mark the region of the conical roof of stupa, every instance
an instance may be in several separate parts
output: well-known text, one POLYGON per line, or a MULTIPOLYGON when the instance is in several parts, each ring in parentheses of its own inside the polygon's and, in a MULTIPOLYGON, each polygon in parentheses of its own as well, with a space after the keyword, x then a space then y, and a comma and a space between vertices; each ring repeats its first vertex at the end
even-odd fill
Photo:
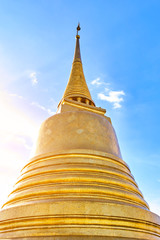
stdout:
MULTIPOLYGON (((76 39, 76 43, 74 57, 71 72, 68 83, 63 96, 62 99, 71 98, 69 99, 80 97, 87 99, 94 105, 95 105, 93 101, 87 85, 84 74, 83 69, 81 58, 80 48, 80 44, 79 42, 80 36, 78 35, 78 31, 77 32, 76 39)), ((76 29, 78 30, 78 28, 76 29)))

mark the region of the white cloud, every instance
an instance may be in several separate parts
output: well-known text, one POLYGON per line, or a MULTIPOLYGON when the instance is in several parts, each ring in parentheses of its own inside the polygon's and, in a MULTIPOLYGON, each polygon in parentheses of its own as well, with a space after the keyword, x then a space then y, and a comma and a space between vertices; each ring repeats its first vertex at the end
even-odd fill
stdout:
POLYGON ((52 115, 56 113, 54 112, 50 109, 43 106, 36 102, 33 102, 30 104, 39 108, 44 111, 45 111, 50 115, 52 115))
POLYGON ((93 85, 94 85, 98 86, 102 84, 102 82, 101 82, 99 77, 95 79, 90 83, 93 85))
POLYGON ((36 85, 37 85, 38 81, 37 77, 37 73, 35 72, 31 72, 29 76, 31 80, 31 82, 33 86, 36 85))
POLYGON ((109 88, 105 88, 105 92, 109 92, 111 90, 109 88))
POLYGON ((113 107, 114 109, 123 107, 121 106, 122 105, 116 102, 114 104, 113 102, 113 107))
POLYGON ((20 99, 24 99, 24 97, 14 93, 10 93, 9 96, 14 97, 16 97, 20 99))
POLYGON ((107 91, 108 91, 108 95, 102 94, 104 93, 99 93, 98 96, 99 99, 113 103, 113 108, 120 108, 122 107, 120 103, 120 102, 124 101, 123 97, 121 97, 125 95, 124 91, 112 91, 108 89, 104 89, 107 91))
POLYGON ((32 149, 32 145, 30 145, 28 144, 26 139, 25 136, 14 136, 14 142, 16 139, 17 143, 17 144, 21 145, 27 149, 27 150, 31 150, 32 149))

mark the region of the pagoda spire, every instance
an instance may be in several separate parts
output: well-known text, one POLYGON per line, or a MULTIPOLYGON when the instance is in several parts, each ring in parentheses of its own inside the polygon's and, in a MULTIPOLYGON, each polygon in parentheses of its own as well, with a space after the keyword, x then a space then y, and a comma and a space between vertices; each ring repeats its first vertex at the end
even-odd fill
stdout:
POLYGON ((80 30, 80 24, 78 24, 77 28, 76 43, 74 57, 71 72, 68 83, 63 96, 61 103, 64 99, 68 99, 84 103, 94 106, 96 106, 95 105, 92 99, 87 85, 83 71, 82 60, 81 62, 80 44, 79 42, 80 36, 78 33, 80 30))
POLYGON ((80 34, 79 36, 78 31, 80 31, 81 30, 80 25, 79 23, 77 27, 76 43, 74 58, 73 62, 78 61, 82 62, 81 61, 81 57, 80 48, 79 38, 80 40, 80 34))

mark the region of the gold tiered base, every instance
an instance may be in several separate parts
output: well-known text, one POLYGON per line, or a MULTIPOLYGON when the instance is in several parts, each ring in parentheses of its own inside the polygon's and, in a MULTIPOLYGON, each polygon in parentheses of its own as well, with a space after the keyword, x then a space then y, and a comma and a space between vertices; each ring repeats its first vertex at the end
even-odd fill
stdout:
POLYGON ((45 203, 17 207, 5 210, 1 216, 4 222, 1 226, 1 230, 0 239, 21 239, 25 240, 34 239, 57 239, 55 240, 70 239, 74 240, 81 239, 91 239, 95 240, 108 239, 115 240, 122 239, 131 240, 136 239, 155 240, 159 240, 160 236, 160 232, 158 226, 159 219, 157 215, 142 209, 138 209, 135 207, 127 206, 123 206, 111 203, 105 203, 101 202, 95 203, 91 201, 76 201, 74 202, 60 201, 58 202, 53 202, 49 204, 45 203))
POLYGON ((150 212, 127 166, 123 160, 113 155, 98 151, 74 149, 53 153, 40 155, 32 159, 24 168, 21 176, 9 198, 8 202, 5 204, 0 217, 0 239, 18 239, 29 240, 34 239, 77 240, 98 240, 109 239, 111 240, 130 239, 160 240, 160 229, 159 227, 160 219, 157 215, 150 212))

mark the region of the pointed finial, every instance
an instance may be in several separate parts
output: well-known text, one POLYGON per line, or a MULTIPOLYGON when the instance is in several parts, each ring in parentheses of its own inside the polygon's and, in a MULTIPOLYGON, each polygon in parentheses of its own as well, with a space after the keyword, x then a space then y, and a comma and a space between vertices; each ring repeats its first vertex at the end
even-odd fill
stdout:
POLYGON ((81 29, 80 26, 80 23, 78 23, 77 30, 77 37, 78 35, 78 31, 82 30, 81 29))

